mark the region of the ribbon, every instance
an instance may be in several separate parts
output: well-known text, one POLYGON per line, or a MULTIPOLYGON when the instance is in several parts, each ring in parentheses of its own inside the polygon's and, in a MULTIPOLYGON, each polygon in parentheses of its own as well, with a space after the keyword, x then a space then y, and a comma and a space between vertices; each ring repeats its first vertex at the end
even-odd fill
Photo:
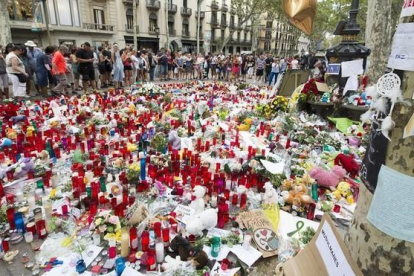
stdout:
POLYGON ((304 226, 304 222, 302 221, 298 221, 296 224, 296 230, 293 231, 288 233, 287 235, 290 237, 291 237, 301 230, 302 230, 302 229, 304 226))

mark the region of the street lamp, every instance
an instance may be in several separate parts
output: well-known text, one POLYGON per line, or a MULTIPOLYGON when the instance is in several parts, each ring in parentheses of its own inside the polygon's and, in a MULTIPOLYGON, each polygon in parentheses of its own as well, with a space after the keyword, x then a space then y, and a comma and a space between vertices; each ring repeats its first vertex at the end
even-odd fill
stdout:
POLYGON ((156 49, 158 52, 159 44, 159 39, 160 29, 157 25, 155 28, 155 32, 157 39, 157 49, 156 49))
MULTIPOLYGON (((368 57, 372 51, 370 49, 359 43, 357 37, 361 30, 360 29, 356 19, 359 11, 359 0, 353 0, 352 3, 348 21, 340 21, 337 26, 334 35, 338 35, 342 36, 342 42, 334 47, 328 49, 326 55, 330 63, 339 63, 345 61, 349 61, 360 58, 364 59, 363 66, 365 70, 367 56, 368 57)), ((346 78, 342 78, 339 83, 340 87, 344 87, 346 83, 346 78)))

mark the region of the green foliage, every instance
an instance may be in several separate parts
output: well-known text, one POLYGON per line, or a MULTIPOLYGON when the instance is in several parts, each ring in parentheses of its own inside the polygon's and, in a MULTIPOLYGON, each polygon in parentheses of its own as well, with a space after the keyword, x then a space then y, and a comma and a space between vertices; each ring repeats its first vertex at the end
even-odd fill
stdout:
POLYGON ((310 227, 307 227, 304 231, 300 232, 300 236, 302 236, 298 239, 304 244, 308 244, 311 241, 315 234, 316 233, 314 229, 310 227))

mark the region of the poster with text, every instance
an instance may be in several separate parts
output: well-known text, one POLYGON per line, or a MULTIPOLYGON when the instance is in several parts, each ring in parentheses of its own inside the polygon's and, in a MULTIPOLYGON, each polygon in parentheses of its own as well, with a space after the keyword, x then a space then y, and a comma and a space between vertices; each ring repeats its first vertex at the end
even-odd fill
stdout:
POLYGON ((414 0, 404 0, 401 16, 401 18, 404 17, 414 15, 414 0))
POLYGON ((388 67, 390 68, 408 71, 414 71, 414 23, 405 23, 403 24, 399 24, 395 34, 393 40, 391 51, 388 62, 388 67))

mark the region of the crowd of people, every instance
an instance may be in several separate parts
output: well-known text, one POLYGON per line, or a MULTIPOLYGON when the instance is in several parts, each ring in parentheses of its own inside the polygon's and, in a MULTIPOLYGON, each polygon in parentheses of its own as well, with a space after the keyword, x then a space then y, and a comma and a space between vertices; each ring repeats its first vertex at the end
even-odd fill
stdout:
POLYGON ((279 58, 269 54, 229 54, 219 53, 207 55, 177 52, 162 49, 156 53, 145 49, 138 51, 130 47, 121 48, 118 44, 103 46, 94 49, 87 41, 78 48, 74 47, 70 48, 63 44, 59 46, 48 46, 43 49, 39 48, 34 41, 28 41, 23 45, 8 44, 3 48, 0 44, 0 99, 9 98, 9 83, 12 83, 13 97, 19 100, 31 96, 40 95, 44 97, 54 95, 88 93, 89 89, 106 88, 112 86, 116 88, 127 87, 136 83, 151 82, 156 78, 162 81, 183 81, 195 79, 208 79, 238 82, 250 79, 254 83, 267 83, 271 85, 276 83, 279 75, 287 70, 308 69, 314 69, 318 61, 314 56, 279 58), (32 93, 32 87, 37 92, 32 93))

